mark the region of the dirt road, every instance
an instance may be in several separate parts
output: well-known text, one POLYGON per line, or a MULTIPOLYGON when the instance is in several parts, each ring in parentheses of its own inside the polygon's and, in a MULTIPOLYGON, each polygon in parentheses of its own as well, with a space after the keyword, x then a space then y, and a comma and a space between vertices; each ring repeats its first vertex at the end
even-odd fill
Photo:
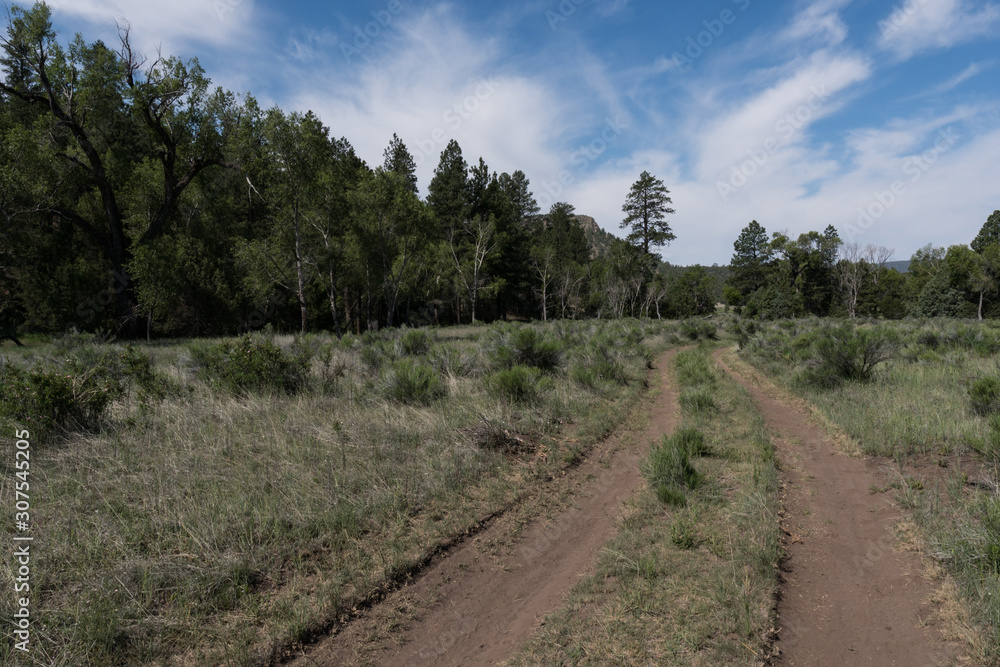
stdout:
POLYGON ((909 667, 935 667, 953 664, 962 647, 944 642, 937 626, 937 612, 930 600, 936 589, 934 582, 924 576, 926 567, 917 553, 896 551, 894 528, 901 515, 888 493, 871 493, 885 482, 869 461, 844 455, 803 413, 766 393, 758 383, 727 366, 725 350, 715 354, 722 368, 750 391, 758 405, 777 444, 785 488, 784 505, 787 558, 783 566, 784 584, 778 608, 780 629, 778 645, 781 665, 897 665, 909 667))
POLYGON ((494 665, 510 656, 537 628, 545 615, 558 608, 573 585, 591 571, 602 546, 614 536, 624 503, 642 483, 638 464, 650 441, 672 431, 677 418, 677 401, 667 371, 673 351, 659 357, 656 366, 662 392, 652 405, 650 422, 646 431, 618 441, 614 437, 596 446, 587 459, 570 473, 581 481, 572 505, 548 520, 538 519, 525 528, 512 551, 498 554, 490 545, 507 542, 501 533, 511 528, 498 522, 436 560, 410 585, 395 592, 365 616, 314 646, 293 665, 412 665, 457 666, 494 665), (391 618, 394 609, 399 611, 392 620, 378 620, 381 613, 391 618))

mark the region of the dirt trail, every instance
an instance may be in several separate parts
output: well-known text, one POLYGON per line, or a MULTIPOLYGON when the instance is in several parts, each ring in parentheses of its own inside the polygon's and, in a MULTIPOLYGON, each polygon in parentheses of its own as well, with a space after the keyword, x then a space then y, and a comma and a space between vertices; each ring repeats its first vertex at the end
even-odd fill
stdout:
POLYGON ((768 429, 775 438, 782 467, 787 558, 783 566, 783 588, 778 607, 780 665, 891 665, 925 667, 950 665, 962 652, 960 646, 942 641, 937 610, 931 601, 936 585, 924 576, 925 566, 917 553, 895 551, 894 525, 901 516, 888 493, 872 493, 870 488, 886 484, 871 462, 843 455, 818 427, 812 425, 803 413, 776 399, 727 365, 722 349, 715 355, 723 369, 749 390, 765 416, 768 429))
MULTIPOLYGON (((340 633, 324 639, 291 664, 303 666, 328 665, 412 665, 457 666, 494 665, 507 658, 536 630, 545 615, 559 608, 570 588, 591 570, 602 547, 614 536, 624 503, 642 483, 638 463, 650 440, 673 430, 678 409, 667 371, 673 352, 667 352, 656 362, 662 391, 652 408, 649 426, 644 432, 616 443, 615 437, 596 446, 587 459, 570 473, 582 482, 572 505, 548 520, 537 519, 526 527, 510 553, 491 554, 489 545, 504 541, 503 533, 511 528, 498 522, 436 560, 411 584, 389 595, 378 607, 403 612, 416 608, 415 618, 407 622, 390 621, 401 625, 389 631, 394 636, 386 637, 385 623, 363 618, 353 622, 340 633)), ((367 616, 377 615, 379 610, 371 610, 367 616)))

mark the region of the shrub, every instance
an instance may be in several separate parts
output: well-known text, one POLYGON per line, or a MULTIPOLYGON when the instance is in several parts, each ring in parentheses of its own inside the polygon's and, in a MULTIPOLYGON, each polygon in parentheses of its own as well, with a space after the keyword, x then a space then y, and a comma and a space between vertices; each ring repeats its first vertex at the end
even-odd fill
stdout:
POLYGON ((985 376, 974 381, 970 384, 968 389, 972 412, 981 416, 988 416, 1000 412, 1000 377, 994 376, 985 376))
POLYGON ((386 366, 395 361, 397 357, 394 345, 384 340, 372 339, 366 341, 360 351, 360 360, 374 372, 379 372, 386 366))
POLYGON ((529 366, 548 372, 556 370, 561 363, 561 347, 559 343, 549 339, 535 328, 529 327, 521 327, 512 329, 497 329, 488 345, 491 360, 497 368, 511 368, 515 366, 529 366))
POLYGON ((864 329, 856 329, 850 325, 846 324, 838 328, 827 329, 814 345, 815 356, 812 367, 806 370, 802 378, 809 384, 827 388, 833 387, 844 381, 869 382, 873 379, 878 365, 895 357, 898 350, 898 338, 894 332, 882 328, 864 329))
POLYGON ((715 340, 718 338, 717 327, 715 323, 709 321, 688 319, 680 324, 680 333, 692 341, 700 339, 715 340))
POLYGON ((510 368, 494 372, 486 377, 486 385, 489 392, 496 397, 514 402, 525 403, 531 402, 537 399, 544 388, 544 384, 541 380, 541 372, 538 368, 516 365, 510 368))
POLYGON ((386 397, 397 402, 415 404, 428 404, 437 399, 444 397, 447 393, 446 387, 439 376, 429 364, 411 359, 402 359, 392 364, 383 379, 383 390, 386 397))
POLYGON ((190 348, 193 357, 200 367, 199 373, 207 381, 231 394, 244 394, 250 392, 279 391, 292 394, 304 387, 308 371, 309 359, 305 355, 292 356, 284 352, 271 340, 250 333, 233 340, 228 340, 213 346, 194 346, 190 348))
POLYGON ((480 370, 476 353, 463 351, 450 344, 443 344, 435 347, 431 352, 429 358, 430 362, 440 373, 450 375, 454 377, 464 377, 476 374, 480 370))
POLYGON ((424 330, 418 329, 409 329, 402 334, 397 341, 399 351, 402 355, 415 356, 425 355, 430 351, 432 340, 430 334, 424 330))

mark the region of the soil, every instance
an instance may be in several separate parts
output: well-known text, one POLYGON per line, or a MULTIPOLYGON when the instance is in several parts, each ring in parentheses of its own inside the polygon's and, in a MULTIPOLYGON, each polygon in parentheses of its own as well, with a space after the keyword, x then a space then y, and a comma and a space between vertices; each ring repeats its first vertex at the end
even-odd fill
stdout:
POLYGON ((638 464, 650 441, 672 431, 678 418, 677 398, 667 372, 673 351, 659 357, 656 367, 662 391, 652 404, 649 424, 644 432, 615 436, 595 446, 585 461, 568 473, 571 478, 553 487, 552 494, 574 491, 572 504, 547 520, 539 517, 523 528, 500 520, 436 558, 408 585, 388 595, 386 599, 334 634, 312 646, 290 664, 303 666, 328 665, 420 665, 449 666, 494 665, 510 657, 544 621, 545 616, 560 607, 571 587, 592 571, 602 547, 616 534, 625 503, 642 482, 638 464))
POLYGON ((897 665, 911 667, 943 666, 965 661, 961 644, 945 642, 942 633, 941 611, 932 600, 940 585, 927 574, 934 569, 917 553, 898 549, 895 528, 903 516, 884 489, 887 482, 875 461, 846 456, 804 412, 764 390, 762 382, 737 373, 727 364, 722 350, 715 355, 723 369, 752 393, 776 443, 782 470, 785 545, 787 556, 782 565, 783 583, 778 607, 779 625, 776 665, 897 665))

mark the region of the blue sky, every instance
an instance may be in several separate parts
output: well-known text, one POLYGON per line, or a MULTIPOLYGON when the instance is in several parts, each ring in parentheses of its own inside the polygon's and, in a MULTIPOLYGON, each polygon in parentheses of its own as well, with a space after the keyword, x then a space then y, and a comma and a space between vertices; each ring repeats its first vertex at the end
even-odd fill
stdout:
POLYGON ((618 235, 621 207, 630 185, 644 169, 666 181, 677 212, 670 220, 678 239, 662 253, 672 264, 728 263, 738 232, 753 218, 772 231, 796 234, 834 224, 846 241, 894 248, 896 259, 907 259, 920 246, 968 243, 1000 201, 1000 3, 981 0, 712 0, 695 3, 627 0, 503 0, 488 3, 424 2, 413 0, 278 3, 267 0, 181 0, 141 3, 128 0, 60 0, 51 3, 57 28, 66 35, 80 31, 89 39, 114 40, 113 19, 128 18, 136 40, 146 51, 198 58, 215 83, 238 92, 250 92, 264 105, 318 113, 336 136, 346 136, 369 164, 376 165, 395 131, 416 156, 422 196, 447 140, 457 138, 469 163, 482 156, 495 172, 524 170, 542 207, 565 200, 618 235))

